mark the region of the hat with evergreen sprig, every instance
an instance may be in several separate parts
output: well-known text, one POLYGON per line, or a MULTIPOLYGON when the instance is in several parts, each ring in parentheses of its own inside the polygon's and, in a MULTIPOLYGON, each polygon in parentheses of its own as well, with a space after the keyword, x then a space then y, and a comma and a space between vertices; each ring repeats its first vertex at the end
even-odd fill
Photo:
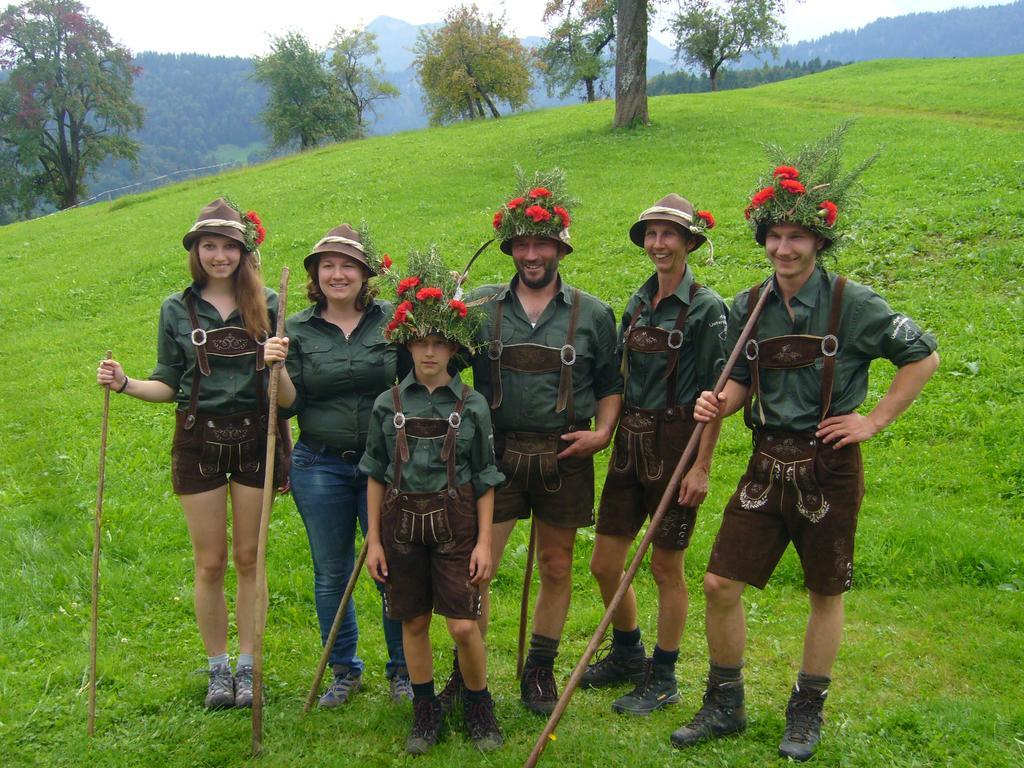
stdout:
POLYGON ((183 237, 183 246, 188 251, 203 233, 224 236, 236 241, 248 252, 256 254, 256 259, 258 264, 258 246, 265 240, 266 232, 259 217, 254 211, 243 212, 241 208, 227 198, 221 197, 202 207, 194 224, 183 237))
POLYGON ((315 244, 310 254, 306 256, 303 263, 308 272, 319 256, 329 253, 335 253, 348 256, 363 265, 373 277, 391 268, 391 258, 386 254, 379 254, 370 235, 368 225, 363 221, 359 231, 344 223, 330 230, 315 244))
POLYGON ((775 166, 771 172, 762 176, 744 212, 759 244, 764 245, 768 229, 772 224, 789 223, 801 225, 826 241, 822 250, 841 243, 854 199, 854 189, 857 179, 878 157, 877 151, 846 174, 842 172, 842 144, 852 121, 845 121, 816 143, 804 145, 794 158, 776 144, 765 144, 765 150, 775 166))
POLYGON ((383 335, 391 341, 402 344, 434 334, 438 335, 472 352, 476 346, 475 336, 483 321, 484 313, 479 307, 468 305, 456 297, 458 278, 443 262, 435 247, 431 247, 426 253, 415 251, 410 254, 406 278, 401 278, 389 272, 388 276, 395 282, 396 304, 394 314, 383 335))
POLYGON ((572 252, 569 233, 570 215, 568 209, 576 202, 566 195, 564 173, 557 168, 544 172, 536 172, 532 179, 527 179, 522 169, 517 166, 517 193, 494 214, 492 225, 500 242, 500 249, 511 256, 511 242, 515 237, 532 236, 551 238, 562 244, 567 254, 572 252))

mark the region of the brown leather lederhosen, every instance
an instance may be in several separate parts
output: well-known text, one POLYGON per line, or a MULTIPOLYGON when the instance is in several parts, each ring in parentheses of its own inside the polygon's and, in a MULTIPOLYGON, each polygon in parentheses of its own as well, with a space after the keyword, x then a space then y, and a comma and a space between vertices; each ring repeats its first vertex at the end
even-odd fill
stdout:
POLYGON ((232 326, 206 331, 200 325, 192 294, 184 299, 192 330, 190 338, 196 352, 196 369, 193 376, 188 411, 178 411, 178 418, 182 428, 189 433, 200 424, 203 447, 199 466, 202 475, 213 475, 226 471, 259 472, 264 453, 259 448, 266 433, 266 386, 262 372, 265 368, 264 344, 255 340, 243 327, 232 326), (224 357, 236 357, 255 354, 257 410, 223 416, 202 415, 198 410, 202 378, 211 374, 209 356, 224 357))

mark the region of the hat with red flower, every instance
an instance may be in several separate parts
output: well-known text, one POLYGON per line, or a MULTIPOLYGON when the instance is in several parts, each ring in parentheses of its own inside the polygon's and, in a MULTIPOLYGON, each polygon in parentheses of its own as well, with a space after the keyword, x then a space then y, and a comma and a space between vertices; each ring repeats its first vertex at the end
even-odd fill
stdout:
POLYGON ((642 248, 644 244, 647 222, 652 221, 667 221, 679 226, 692 235, 695 241, 692 251, 698 249, 707 239, 707 231, 715 227, 715 219, 709 211, 703 210, 697 212, 688 200, 677 194, 671 193, 658 201, 639 215, 638 219, 630 228, 629 235, 632 242, 642 248))
POLYGON ((516 237, 533 236, 550 238, 561 243, 567 254, 572 252, 569 233, 570 219, 569 208, 575 203, 566 194, 564 173, 559 169, 535 173, 531 180, 527 178, 521 168, 517 168, 517 193, 503 204, 493 216, 492 225, 504 253, 511 255, 511 243, 516 237))
POLYGON ((822 251, 841 242, 854 198, 856 180, 878 157, 877 151, 849 172, 842 174, 842 143, 852 121, 845 121, 816 143, 803 146, 793 158, 777 145, 769 144, 764 147, 773 163, 772 171, 761 176, 744 212, 759 244, 764 245, 768 229, 771 225, 784 222, 801 225, 826 241, 822 251))
POLYGON ((365 220, 358 231, 346 222, 328 231, 314 246, 311 252, 304 258, 304 267, 309 271, 310 267, 321 255, 334 253, 347 256, 357 261, 366 268, 371 276, 377 275, 390 267, 390 260, 386 255, 382 256, 378 254, 371 238, 365 220))
POLYGON ((183 246, 188 251, 203 233, 224 236, 241 244, 245 251, 256 254, 258 260, 258 246, 265 240, 266 232, 258 215, 253 211, 244 212, 228 198, 221 197, 213 201, 202 208, 195 223, 183 237, 183 246))
POLYGON ((483 311, 475 305, 464 303, 458 296, 458 279, 444 263, 433 245, 426 253, 414 252, 409 255, 407 275, 402 277, 390 272, 385 274, 394 284, 396 295, 395 311, 384 332, 386 338, 397 343, 405 344, 435 333, 467 350, 473 351, 477 345, 476 334, 483 321, 483 311))

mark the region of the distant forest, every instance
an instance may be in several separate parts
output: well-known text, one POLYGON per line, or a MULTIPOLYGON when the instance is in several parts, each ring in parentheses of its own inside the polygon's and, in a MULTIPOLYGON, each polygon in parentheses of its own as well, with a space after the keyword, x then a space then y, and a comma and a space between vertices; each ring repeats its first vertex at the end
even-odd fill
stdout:
MULTIPOLYGON (((718 85, 721 90, 753 87, 759 85, 794 78, 843 66, 844 62, 829 60, 823 63, 818 58, 802 63, 787 60, 784 64, 777 66, 764 65, 760 68, 737 70, 723 68, 718 75, 718 85)), ((648 96, 672 94, 706 92, 710 91, 710 81, 705 74, 697 75, 683 71, 662 73, 648 80, 648 96)))

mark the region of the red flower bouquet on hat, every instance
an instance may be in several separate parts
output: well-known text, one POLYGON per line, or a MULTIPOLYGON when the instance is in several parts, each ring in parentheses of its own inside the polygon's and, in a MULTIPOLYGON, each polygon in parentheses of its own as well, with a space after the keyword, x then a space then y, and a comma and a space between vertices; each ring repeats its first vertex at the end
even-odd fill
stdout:
POLYGON ((521 169, 517 168, 517 195, 509 199, 493 216, 492 225, 497 237, 502 243, 502 250, 508 252, 506 243, 515 237, 526 236, 536 236, 554 239, 562 243, 571 251, 569 240, 570 215, 568 209, 573 203, 564 192, 565 181, 563 172, 558 169, 537 173, 528 180, 521 169))

